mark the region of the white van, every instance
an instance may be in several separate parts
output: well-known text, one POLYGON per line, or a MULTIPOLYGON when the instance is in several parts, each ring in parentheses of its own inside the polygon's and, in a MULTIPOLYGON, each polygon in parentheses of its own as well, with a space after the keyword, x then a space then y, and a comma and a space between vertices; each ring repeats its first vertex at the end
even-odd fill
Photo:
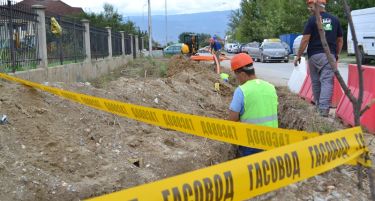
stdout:
MULTIPOLYGON (((351 13, 358 42, 359 49, 362 54, 362 63, 368 63, 370 59, 375 59, 375 7, 371 7, 373 8, 369 8, 357 10, 353 10, 351 13)), ((348 35, 347 39, 348 49, 348 54, 353 55, 355 54, 351 31, 350 30, 350 26, 348 26, 348 35)))
POLYGON ((224 50, 229 53, 237 53, 239 52, 239 48, 238 44, 234 43, 226 43, 224 46, 224 50))

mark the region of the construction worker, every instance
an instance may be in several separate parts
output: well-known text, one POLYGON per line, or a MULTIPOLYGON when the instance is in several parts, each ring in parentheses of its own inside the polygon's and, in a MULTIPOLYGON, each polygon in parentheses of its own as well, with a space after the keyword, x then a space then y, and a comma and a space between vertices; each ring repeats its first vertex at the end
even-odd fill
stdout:
MULTIPOLYGON (((221 45, 216 36, 215 36, 211 38, 210 39, 210 45, 211 53, 216 56, 219 67, 220 65, 220 55, 221 45)), ((215 65, 216 65, 216 61, 214 60, 215 65)))
MULTIPOLYGON (((233 121, 238 121, 277 128, 278 126, 278 116, 277 112, 278 103, 278 99, 275 88, 273 85, 263 80, 256 78, 255 71, 253 64, 253 59, 247 54, 241 53, 234 56, 231 61, 231 68, 235 75, 240 85, 235 91, 233 97, 229 110, 229 115, 228 120, 233 121)), ((263 150, 247 147, 239 146, 239 155, 244 156, 254 154, 263 150)))
MULTIPOLYGON (((316 18, 313 14, 308 20, 305 26, 300 46, 294 64, 296 67, 307 45, 308 62, 311 76, 312 86, 315 102, 320 116, 328 117, 333 91, 334 75, 333 70, 324 51, 320 38, 316 22, 316 18)), ((331 57, 337 62, 340 53, 343 45, 343 32, 338 18, 326 12, 325 8, 326 4, 326 0, 307 0, 306 2, 311 13, 314 13, 315 8, 314 3, 317 2, 319 9, 323 27, 329 47, 331 53, 331 57)))

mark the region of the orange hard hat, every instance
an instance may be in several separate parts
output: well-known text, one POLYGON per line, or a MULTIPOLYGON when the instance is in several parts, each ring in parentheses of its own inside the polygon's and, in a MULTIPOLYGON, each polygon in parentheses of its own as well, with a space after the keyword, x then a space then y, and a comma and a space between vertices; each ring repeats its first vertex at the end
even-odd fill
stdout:
POLYGON ((311 3, 315 3, 315 2, 316 1, 316 3, 320 3, 326 4, 328 2, 325 0, 307 0, 306 1, 307 4, 311 3))
POLYGON ((232 71, 234 71, 241 68, 253 63, 253 61, 252 57, 245 53, 240 53, 236 55, 231 59, 231 67, 232 71))

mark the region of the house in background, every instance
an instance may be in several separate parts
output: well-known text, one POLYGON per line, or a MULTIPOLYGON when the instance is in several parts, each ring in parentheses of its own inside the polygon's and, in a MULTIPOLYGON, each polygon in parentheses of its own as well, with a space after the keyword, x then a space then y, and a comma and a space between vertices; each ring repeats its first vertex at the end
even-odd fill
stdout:
POLYGON ((30 7, 33 5, 42 5, 46 7, 46 12, 47 14, 50 13, 54 15, 68 16, 71 15, 78 15, 82 13, 84 13, 83 9, 79 7, 72 7, 60 0, 24 0, 19 3, 30 7))

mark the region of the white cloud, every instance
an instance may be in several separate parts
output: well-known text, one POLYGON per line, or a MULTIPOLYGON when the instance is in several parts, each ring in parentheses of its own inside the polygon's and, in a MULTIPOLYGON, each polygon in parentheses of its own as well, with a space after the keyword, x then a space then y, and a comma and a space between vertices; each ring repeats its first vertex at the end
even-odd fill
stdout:
MULTIPOLYGON (((240 0, 167 0, 167 6, 168 14, 196 13, 201 12, 216 11, 227 10, 231 10, 239 8, 240 0)), ((85 11, 98 12, 102 11, 103 5, 105 2, 113 5, 119 12, 125 16, 138 15, 138 16, 147 15, 148 9, 147 0, 121 0, 123 1, 115 0, 108 0, 104 1, 100 0, 63 0, 66 4, 76 7, 82 7, 85 11)), ((152 15, 159 15, 165 13, 165 0, 151 0, 152 15)))

